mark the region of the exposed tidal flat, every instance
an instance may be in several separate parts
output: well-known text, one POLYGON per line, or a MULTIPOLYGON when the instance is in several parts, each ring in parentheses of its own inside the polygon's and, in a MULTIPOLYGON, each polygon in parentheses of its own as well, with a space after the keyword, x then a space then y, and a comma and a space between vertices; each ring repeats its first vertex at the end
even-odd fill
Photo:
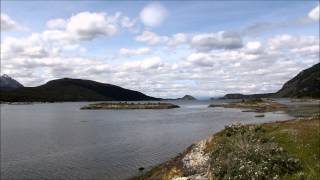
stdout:
MULTIPOLYGON (((214 101, 176 101, 168 103, 178 104, 179 108, 164 110, 147 110, 141 109, 133 110, 83 111, 79 109, 89 102, 75 103, 59 103, 24 105, 1 105, 1 178, 7 179, 125 179, 142 174, 138 168, 144 167, 146 172, 156 165, 176 156, 191 144, 206 138, 210 135, 222 130, 224 126, 237 122, 247 124, 286 120, 295 118, 282 111, 264 113, 265 117, 256 118, 257 113, 251 112, 243 112, 239 109, 227 108, 208 108, 208 104, 222 104, 228 100, 216 100, 214 101)), ((285 100, 280 100, 289 105, 292 102, 285 100)))

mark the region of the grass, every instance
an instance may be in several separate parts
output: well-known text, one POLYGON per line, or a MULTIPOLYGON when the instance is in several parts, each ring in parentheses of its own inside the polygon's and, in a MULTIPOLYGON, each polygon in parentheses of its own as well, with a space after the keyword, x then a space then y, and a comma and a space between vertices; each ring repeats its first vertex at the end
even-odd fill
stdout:
POLYGON ((214 178, 219 180, 230 179, 244 180, 249 179, 278 179, 283 175, 295 173, 300 169, 300 164, 299 160, 290 155, 276 142, 271 138, 265 138, 266 131, 261 125, 252 125, 248 126, 240 125, 232 125, 225 128, 223 136, 219 138, 217 145, 213 148, 211 156, 211 173, 214 178))
POLYGON ((320 179, 320 122, 319 117, 309 120, 305 120, 289 121, 284 123, 274 124, 270 123, 265 125, 267 132, 266 137, 270 138, 274 138, 277 143, 281 146, 285 148, 288 154, 300 160, 302 169, 294 174, 282 177, 282 179, 305 179, 316 180, 320 179))
MULTIPOLYGON (((243 175, 242 179, 246 179, 249 174, 253 176, 256 174, 250 174, 249 170, 260 173, 259 179, 272 179, 295 180, 301 180, 305 179, 312 180, 316 180, 320 179, 320 116, 315 116, 312 118, 308 118, 277 122, 268 123, 260 125, 245 125, 239 126, 236 133, 233 128, 227 128, 213 135, 212 140, 208 141, 205 151, 211 154, 211 166, 210 173, 214 175, 215 179, 224 179, 223 177, 234 179, 241 179, 238 175, 243 175), (263 167, 274 168, 274 171, 268 171, 263 167), (218 169, 219 165, 222 168, 217 172, 214 168, 218 169), (258 151, 254 152, 255 149, 259 149, 258 151), (229 176, 224 176, 226 174, 229 176)), ((186 153, 190 152, 191 146, 178 156, 168 161, 153 168, 141 176, 132 178, 136 180, 158 179, 167 180, 173 177, 186 176, 190 175, 184 167, 181 161, 186 153)))
MULTIPOLYGON (((239 175, 245 176, 245 175, 251 174, 247 171, 243 174, 240 173, 241 165, 237 162, 241 161, 256 160, 256 163, 254 167, 248 166, 248 163, 243 163, 246 170, 259 171, 259 165, 261 168, 261 164, 259 164, 268 153, 268 149, 273 146, 273 149, 283 149, 284 153, 278 154, 278 159, 272 159, 273 165, 284 165, 283 162, 290 163, 289 159, 294 160, 298 160, 299 164, 295 167, 278 174, 279 179, 288 180, 305 180, 316 180, 320 179, 320 117, 312 117, 314 118, 293 120, 283 122, 269 123, 261 125, 255 125, 239 126, 241 127, 238 133, 232 132, 229 127, 222 131, 222 135, 217 136, 215 145, 211 147, 212 154, 212 166, 220 170, 215 175, 215 179, 224 179, 224 177, 230 177, 230 175, 235 175, 230 179, 240 179, 239 175), (260 145, 255 143, 251 143, 249 139, 259 139, 270 143, 268 145, 260 145), (266 149, 257 153, 251 151, 254 148, 259 149, 263 148, 266 149), (239 153, 240 150, 249 152, 247 154, 239 153), (252 129, 251 134, 247 134, 250 128, 252 129), (261 128, 260 130, 256 132, 256 128, 261 128)), ((286 164, 283 168, 293 167, 294 163, 288 166, 286 164)), ((261 179, 269 179, 271 178, 266 176, 261 179)), ((215 172, 214 168, 211 172, 215 172)), ((267 173, 272 175, 272 172, 267 173)))

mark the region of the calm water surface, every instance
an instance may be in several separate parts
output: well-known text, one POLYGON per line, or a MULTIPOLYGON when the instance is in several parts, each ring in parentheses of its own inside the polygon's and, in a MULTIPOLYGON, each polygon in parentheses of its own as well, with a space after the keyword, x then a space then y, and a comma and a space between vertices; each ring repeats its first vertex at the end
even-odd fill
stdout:
MULTIPOLYGON (((265 118, 255 118, 256 113, 242 112, 238 109, 206 108, 213 101, 192 101, 187 102, 179 101, 173 103, 180 105, 180 109, 160 110, 80 110, 79 108, 89 103, 63 103, 20 105, 1 105, 1 179, 30 179, 34 180, 43 179, 55 180, 60 179, 125 179, 139 174, 138 167, 148 168, 165 161, 181 152, 193 142, 203 139, 209 135, 220 130, 226 125, 235 122, 249 123, 291 119, 291 117, 283 113, 266 113, 265 118)), ((215 101, 219 103, 223 101, 215 101)))

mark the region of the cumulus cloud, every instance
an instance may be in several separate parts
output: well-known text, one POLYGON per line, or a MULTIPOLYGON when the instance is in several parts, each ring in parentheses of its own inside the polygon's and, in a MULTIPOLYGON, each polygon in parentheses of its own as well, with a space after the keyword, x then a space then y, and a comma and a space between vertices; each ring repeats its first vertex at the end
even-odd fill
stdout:
POLYGON ((312 20, 317 21, 319 21, 320 17, 319 10, 319 3, 317 6, 308 13, 308 17, 312 20))
POLYGON ((123 15, 119 12, 117 12, 113 15, 108 15, 107 13, 99 12, 81 12, 74 15, 67 19, 52 19, 47 22, 47 26, 50 30, 45 30, 42 34, 44 39, 49 41, 53 41, 58 44, 63 45, 73 44, 78 43, 82 41, 89 41, 99 37, 109 37, 113 36, 118 32, 120 27, 121 27, 133 30, 137 24, 135 20, 123 15))
POLYGON ((207 33, 196 35, 192 38, 191 43, 192 46, 197 49, 203 51, 208 51, 214 49, 234 49, 241 48, 243 45, 242 38, 237 33, 233 33, 222 31, 221 31, 217 33, 207 33))
POLYGON ((166 47, 188 45, 188 47, 180 46, 184 50, 177 56, 171 56, 172 49, 155 46, 152 50, 148 47, 121 48, 118 53, 122 56, 124 62, 120 64, 100 59, 82 55, 65 53, 66 49, 71 50, 80 49, 82 41, 89 41, 99 37, 108 37, 113 36, 123 28, 129 29, 136 26, 136 21, 119 13, 114 14, 82 12, 65 19, 55 19, 47 22, 48 29, 42 32, 32 34, 28 37, 23 38, 5 37, 1 43, 1 64, 2 72, 9 74, 28 86, 39 85, 49 80, 64 77, 89 79, 118 85, 128 88, 141 91, 150 95, 161 97, 175 97, 190 94, 198 96, 213 96, 236 92, 245 93, 257 93, 272 92, 278 90, 284 82, 290 79, 300 71, 318 62, 319 58, 319 38, 314 36, 300 36, 284 34, 258 41, 254 40, 243 39, 239 34, 221 31, 194 34, 180 33, 169 35, 159 35, 154 32, 148 31, 143 32, 135 38, 136 41, 152 45, 162 45, 166 47), (142 56, 160 50, 162 51, 148 58, 142 56), (136 57, 128 59, 123 58, 136 55, 136 57))
POLYGON ((152 57, 147 59, 136 61, 130 61, 123 64, 123 68, 126 70, 136 71, 145 70, 149 70, 156 69, 162 66, 163 65, 162 61, 160 57, 152 57))
POLYGON ((176 33, 178 34, 174 34, 170 39, 169 37, 168 44, 168 45, 173 46, 175 46, 181 44, 187 43, 188 39, 188 36, 184 33, 176 33))
POLYGON ((204 53, 193 53, 191 54, 187 57, 187 61, 194 65, 199 66, 208 67, 213 66, 215 58, 210 54, 204 53))
POLYGON ((146 44, 153 45, 167 42, 168 41, 168 37, 166 36, 160 36, 153 32, 148 31, 144 31, 143 33, 135 38, 137 40, 135 41, 141 42, 148 43, 146 44))
POLYGON ((145 31, 140 35, 138 35, 135 39, 136 41, 145 43, 149 45, 154 45, 163 44, 171 46, 177 46, 183 44, 187 44, 189 40, 189 39, 188 35, 184 33, 180 33, 174 34, 171 36, 162 36, 150 31, 145 31))
POLYGON ((122 55, 127 56, 138 55, 142 55, 151 53, 151 49, 146 47, 142 47, 144 48, 136 48, 130 49, 126 48, 122 48, 119 50, 119 54, 122 55))
POLYGON ((252 41, 254 42, 247 42, 245 46, 245 51, 252 54, 257 54, 262 53, 263 49, 264 50, 262 46, 261 42, 257 41, 252 41))
POLYGON ((60 18, 58 19, 54 19, 47 21, 46 26, 50 29, 56 29, 65 28, 67 23, 66 20, 60 18))
POLYGON ((269 39, 268 42, 267 42, 270 48, 271 49, 288 48, 292 48, 305 47, 310 46, 319 45, 319 38, 314 36, 294 36, 286 34, 282 34, 284 35, 278 35, 274 37, 269 39))
POLYGON ((20 31, 24 31, 28 30, 28 28, 20 25, 12 19, 6 14, 1 13, 1 31, 8 31, 13 30, 20 31))
POLYGON ((9 59, 17 57, 35 58, 39 58, 44 57, 48 55, 48 51, 43 41, 41 41, 41 37, 36 34, 34 34, 29 37, 20 39, 16 38, 10 37, 5 38, 3 42, 1 44, 1 59, 6 60, 4 59, 9 59))
POLYGON ((121 20, 121 26, 125 28, 132 28, 136 25, 137 21, 136 19, 131 19, 128 17, 123 17, 121 20))
MULTIPOLYGON (((279 38, 278 36, 262 41, 249 41, 242 48, 236 49, 219 49, 211 51, 199 52, 189 52, 179 61, 173 63, 167 61, 161 57, 156 57, 126 61, 120 64, 112 64, 87 57, 71 56, 67 56, 60 54, 53 54, 50 50, 48 56, 35 56, 33 59, 26 55, 25 51, 19 51, 20 55, 5 59, 2 64, 5 73, 11 74, 26 85, 38 85, 48 80, 65 77, 93 79, 94 80, 118 85, 128 88, 141 91, 150 95, 161 97, 175 97, 189 94, 201 96, 208 95, 214 96, 237 92, 244 93, 255 93, 272 92, 278 90, 284 82, 295 76, 298 72, 318 62, 319 57, 314 54, 304 53, 310 50, 311 45, 316 46, 312 38, 305 36, 298 37, 287 35, 294 39, 300 39, 301 43, 295 46, 282 45, 274 46, 270 43, 279 38)), ((313 53, 319 53, 319 49, 314 46, 313 53)), ((9 48, 21 49, 22 48, 13 46, 9 48)), ((40 39, 33 37, 36 43, 40 39)), ((279 44, 285 44, 292 41, 287 41, 279 44)), ((26 52, 32 52, 32 50, 26 52)))
POLYGON ((38 33, 32 33, 29 37, 21 38, 12 38, 10 37, 4 38, 3 42, 1 42, 1 57, 5 59, 9 59, 13 57, 26 58, 43 58, 46 56, 53 56, 58 54, 65 50, 69 50, 82 49, 79 44, 83 41, 89 41, 93 39, 98 37, 103 36, 107 37, 112 36, 118 31, 118 26, 120 13, 116 13, 115 15, 108 15, 105 13, 100 13, 82 12, 72 16, 68 19, 59 19, 49 20, 46 25, 50 28, 54 28, 38 33))
POLYGON ((106 15, 108 14, 102 13, 81 12, 71 17, 68 22, 66 26, 66 31, 75 36, 81 40, 91 40, 96 37, 99 36, 111 36, 118 32, 117 26, 115 21, 114 23, 114 17, 110 16, 110 17, 106 15))
POLYGON ((165 19, 168 15, 168 11, 167 10, 164 6, 157 2, 153 2, 144 7, 142 11, 140 13, 140 18, 144 25, 148 26, 149 27, 155 27, 160 25, 165 19))

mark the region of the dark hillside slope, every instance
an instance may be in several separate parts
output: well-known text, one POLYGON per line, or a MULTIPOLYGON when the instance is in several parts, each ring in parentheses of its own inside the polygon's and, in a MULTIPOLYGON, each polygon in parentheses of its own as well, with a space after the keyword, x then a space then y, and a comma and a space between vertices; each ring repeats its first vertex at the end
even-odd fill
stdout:
POLYGON ((281 89, 273 96, 277 97, 291 97, 300 98, 305 97, 316 98, 320 98, 320 63, 317 64, 309 68, 302 71, 292 79, 285 83, 281 89))
POLYGON ((311 67, 302 71, 297 75, 293 78, 285 83, 281 89, 277 92, 276 93, 256 94, 252 94, 246 95, 237 93, 231 94, 227 94, 222 98, 225 99, 237 99, 258 98, 320 98, 320 63, 317 63, 311 67))
POLYGON ((158 98, 151 97, 144 94, 140 92, 122 88, 114 85, 101 83, 89 80, 75 79, 65 78, 63 79, 53 80, 43 85, 36 87, 27 87, 9 91, 2 91, 1 93, 0 100, 3 101, 15 102, 16 101, 105 101, 109 100, 120 101, 126 101, 149 100, 158 100, 158 98))
POLYGON ((23 85, 14 79, 9 76, 5 74, 4 74, 0 76, 0 90, 8 90, 15 89, 23 87, 23 85))

